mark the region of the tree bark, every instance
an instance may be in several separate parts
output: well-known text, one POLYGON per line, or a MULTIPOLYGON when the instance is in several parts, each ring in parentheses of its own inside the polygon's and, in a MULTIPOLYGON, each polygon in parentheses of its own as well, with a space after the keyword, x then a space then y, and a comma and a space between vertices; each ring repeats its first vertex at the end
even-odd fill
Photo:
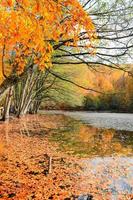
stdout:
POLYGON ((12 85, 9 89, 9 91, 6 97, 5 102, 3 115, 2 120, 4 121, 8 120, 10 115, 10 111, 11 101, 13 93, 13 87, 12 85))

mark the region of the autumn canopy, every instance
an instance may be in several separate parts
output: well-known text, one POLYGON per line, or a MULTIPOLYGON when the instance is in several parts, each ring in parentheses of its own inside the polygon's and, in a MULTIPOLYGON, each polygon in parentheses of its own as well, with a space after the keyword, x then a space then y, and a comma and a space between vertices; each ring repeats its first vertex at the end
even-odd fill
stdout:
POLYGON ((1 70, 6 77, 7 68, 20 74, 23 70, 26 65, 27 67, 31 59, 33 63, 38 65, 41 70, 52 65, 51 57, 54 51, 54 45, 60 44, 62 41, 67 47, 71 44, 76 45, 79 40, 79 36, 82 30, 86 30, 86 36, 91 39, 86 44, 88 48, 91 46, 91 42, 95 39, 96 35, 95 27, 91 19, 88 15, 83 9, 78 0, 38 0, 0 0, 0 17, 1 21, 0 26, 0 38, 1 58, 2 64, 1 70))

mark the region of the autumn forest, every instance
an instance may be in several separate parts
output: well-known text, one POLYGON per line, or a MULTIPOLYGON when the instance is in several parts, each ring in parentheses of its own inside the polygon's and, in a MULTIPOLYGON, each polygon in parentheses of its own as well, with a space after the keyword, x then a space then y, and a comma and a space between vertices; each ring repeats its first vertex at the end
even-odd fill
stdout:
POLYGON ((133 0, 77 0, 0 0, 0 199, 5 200, 9 199, 18 200, 46 200, 50 199, 57 200, 133 200, 133 13, 133 0))

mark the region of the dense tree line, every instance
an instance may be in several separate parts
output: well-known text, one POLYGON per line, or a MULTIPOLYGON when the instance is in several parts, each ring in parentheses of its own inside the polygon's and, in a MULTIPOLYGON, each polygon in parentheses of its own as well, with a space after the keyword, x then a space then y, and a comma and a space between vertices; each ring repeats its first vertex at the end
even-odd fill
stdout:
POLYGON ((106 111, 123 112, 133 112, 133 80, 131 77, 127 77, 119 84, 121 85, 116 85, 116 89, 115 87, 114 90, 110 91, 106 94, 99 95, 97 96, 89 95, 85 97, 83 103, 83 107, 85 110, 98 111, 106 111))

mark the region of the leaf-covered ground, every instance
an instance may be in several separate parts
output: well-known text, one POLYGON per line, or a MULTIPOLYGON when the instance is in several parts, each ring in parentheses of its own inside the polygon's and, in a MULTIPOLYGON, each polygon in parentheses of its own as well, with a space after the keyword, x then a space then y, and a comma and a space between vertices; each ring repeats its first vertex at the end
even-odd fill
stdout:
MULTIPOLYGON (((97 162, 97 166, 89 159, 82 158, 59 151, 58 143, 49 141, 49 134, 55 130, 61 129, 62 119, 62 116, 49 115, 40 115, 36 116, 27 116, 20 119, 14 119, 9 122, 1 123, 0 126, 0 199, 29 200, 33 199, 40 200, 50 199, 59 200, 65 200, 78 199, 79 196, 89 194, 89 199, 100 200, 109 200, 113 199, 124 200, 133 199, 132 188, 131 188, 126 191, 118 193, 117 197, 112 195, 112 191, 108 189, 112 178, 104 175, 105 169, 118 178, 122 172, 124 177, 132 165, 129 161, 126 165, 119 165, 120 160, 115 158, 111 161, 105 160, 107 164, 106 167, 102 162, 97 162), (95 166, 95 174, 93 170, 95 166), (114 168, 110 167, 114 165, 114 168)), ((131 186, 133 182, 129 180, 131 186)), ((65 120, 64 116, 62 120, 65 120)))

